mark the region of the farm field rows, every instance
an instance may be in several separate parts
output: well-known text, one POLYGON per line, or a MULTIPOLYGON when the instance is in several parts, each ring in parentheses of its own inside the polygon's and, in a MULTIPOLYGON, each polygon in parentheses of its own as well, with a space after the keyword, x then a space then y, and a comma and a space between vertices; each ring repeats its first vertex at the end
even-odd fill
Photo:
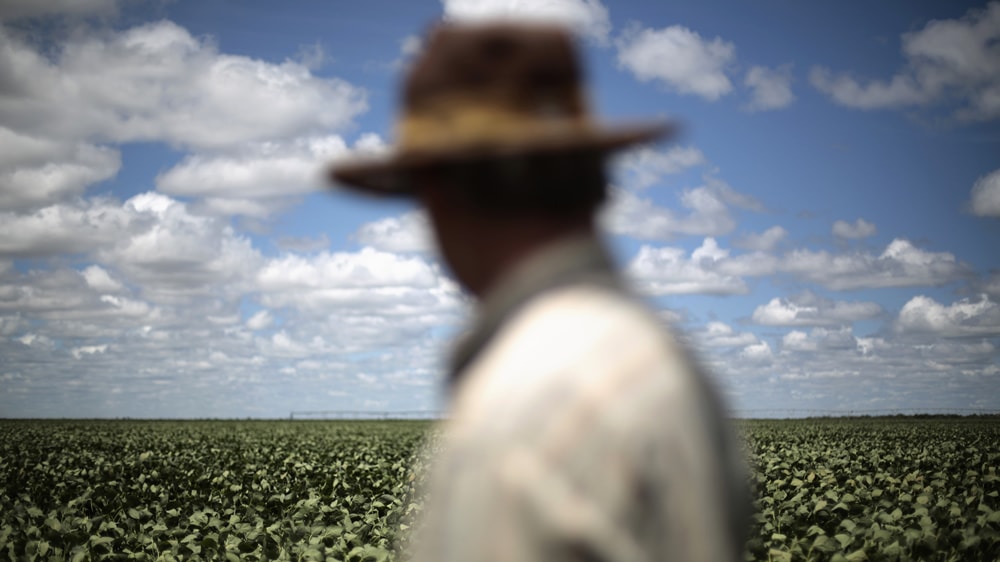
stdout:
MULTIPOLYGON (((15 560, 336 560, 358 562, 396 559, 391 547, 405 538, 407 525, 420 504, 411 494, 424 466, 418 452, 433 426, 424 421, 0 421, 0 556, 15 560)), ((747 545, 747 560, 1000 560, 1000 419, 882 419, 765 421, 739 422, 749 448, 756 511, 747 545)))

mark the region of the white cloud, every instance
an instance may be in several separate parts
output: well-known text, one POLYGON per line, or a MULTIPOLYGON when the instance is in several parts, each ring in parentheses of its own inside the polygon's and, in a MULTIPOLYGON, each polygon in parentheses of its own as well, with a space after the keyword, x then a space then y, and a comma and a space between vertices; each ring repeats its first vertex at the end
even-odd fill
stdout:
POLYGON ((776 245, 787 236, 788 232, 780 226, 775 225, 760 233, 751 233, 743 235, 733 242, 733 245, 739 248, 756 251, 767 252, 773 250, 776 245))
POLYGON ((866 288, 903 287, 912 286, 938 286, 961 278, 969 272, 968 266, 956 260, 953 254, 946 252, 932 252, 921 249, 904 239, 894 239, 878 257, 867 253, 833 254, 825 251, 797 250, 785 254, 778 266, 781 271, 834 290, 850 290, 866 288))
POLYGON ((685 321, 685 315, 683 312, 671 309, 664 309, 657 312, 658 316, 669 325, 679 325, 685 321))
POLYGON ((78 360, 82 358, 85 355, 104 354, 108 348, 108 344, 102 344, 100 345, 93 345, 77 347, 71 350, 71 354, 78 360))
POLYGON ((773 356, 769 343, 765 341, 762 341, 758 343, 745 346, 739 355, 748 361, 766 363, 770 362, 773 356))
POLYGON ((876 233, 876 226, 869 222, 859 217, 853 224, 842 220, 838 220, 833 224, 832 231, 834 235, 842 238, 855 239, 859 239, 869 237, 876 233))
POLYGON ((889 83, 879 82, 871 82, 865 87, 852 77, 846 75, 834 76, 829 69, 822 67, 814 67, 810 72, 810 82, 817 89, 831 96, 834 100, 842 105, 863 109, 870 109, 920 104, 928 101, 928 96, 911 77, 896 75, 889 83))
POLYGON ((787 298, 774 297, 767 304, 758 306, 752 314, 753 321, 758 324, 774 326, 835 326, 872 318, 878 315, 882 309, 877 303, 857 301, 833 301, 807 292, 787 298))
POLYGON ((167 20, 120 31, 80 34, 57 46, 51 60, 0 27, 0 60, 6 60, 6 82, 19 85, 0 100, 0 118, 7 127, 27 136, 75 141, 90 138, 105 141, 163 141, 186 147, 220 149, 246 143, 324 133, 345 126, 367 107, 365 92, 339 79, 314 77, 306 66, 290 60, 277 64, 241 56, 220 54, 211 40, 193 37, 188 31, 167 20))
POLYGON ((96 291, 104 293, 112 293, 120 291, 123 289, 122 283, 111 276, 107 270, 98 265, 90 265, 81 272, 88 286, 96 291))
POLYGON ((810 341, 808 336, 805 332, 794 330, 782 336, 782 349, 793 351, 814 351, 819 348, 815 341, 810 341))
POLYGON ((45 349, 50 349, 54 346, 54 342, 49 337, 35 333, 27 333, 15 340, 28 347, 37 347, 45 349))
POLYGON ((417 35, 408 35, 399 41, 400 51, 398 58, 389 65, 392 69, 398 71, 406 68, 423 50, 423 39, 417 35))
MULTIPOLYGON (((201 294, 214 288, 213 283, 236 282, 250 274, 259 263, 259 254, 245 237, 238 235, 228 222, 213 217, 193 215, 185 204, 164 195, 151 192, 138 195, 123 203, 106 199, 86 200, 70 204, 53 205, 28 214, 0 213, 0 255, 16 256, 36 256, 70 254, 88 254, 104 269, 114 268, 128 281, 157 297, 201 294)), ((89 281, 107 283, 96 270, 90 270, 89 281)))
POLYGON ((1000 217, 1000 169, 998 169, 978 179, 974 185, 971 194, 971 207, 974 214, 981 216, 985 216, 1000 217))
POLYGON ((78 16, 111 14, 115 12, 117 5, 117 0, 5 0, 0 5, 0 20, 10 21, 20 18, 63 15, 68 16, 78 16))
POLYGON ((642 198, 630 191, 612 187, 610 191, 609 204, 605 206, 600 217, 601 224, 612 233, 648 240, 668 240, 677 235, 718 236, 732 231, 737 223, 730 212, 730 205, 759 211, 760 205, 753 198, 737 192, 724 182, 706 175, 704 185, 682 191, 680 198, 681 207, 687 210, 687 214, 680 214, 671 209, 659 206, 652 199, 642 198))
POLYGON ((736 276, 723 274, 713 270, 712 266, 715 258, 725 256, 720 254, 714 240, 706 239, 701 247, 693 251, 690 260, 682 248, 670 247, 659 248, 643 245, 636 256, 628 264, 625 271, 640 292, 656 296, 672 294, 740 294, 748 292, 748 288, 742 279, 736 276))
POLYGON ((120 154, 115 150, 90 144, 55 141, 22 134, 0 126, 0 208, 13 209, 35 207, 56 202, 69 196, 81 194, 87 186, 114 176, 121 167, 120 154))
POLYGON ((424 253, 434 251, 433 239, 426 215, 423 211, 411 211, 396 217, 389 217, 366 223, 360 227, 353 237, 363 245, 390 252, 415 253, 424 253))
POLYGON ((619 65, 630 70, 641 82, 657 81, 666 89, 677 93, 697 95, 713 102, 733 89, 725 70, 735 60, 735 46, 717 37, 710 41, 702 38, 698 33, 678 25, 657 30, 631 26, 616 41, 619 65))
POLYGON ((888 80, 874 80, 864 83, 847 74, 836 76, 826 68, 816 67, 811 70, 810 80, 814 86, 845 106, 866 109, 909 106, 940 102, 959 106, 955 113, 958 118, 969 120, 989 120, 1000 116, 1000 59, 997 54, 996 43, 1000 36, 1000 3, 992 2, 984 8, 971 10, 961 19, 931 20, 923 29, 902 35, 902 50, 906 60, 906 65, 888 80))
POLYGON ((73 254, 91 251, 119 239, 140 218, 112 201, 103 199, 91 199, 71 203, 51 205, 25 214, 0 211, 0 256, 20 257, 25 256, 33 257, 63 254, 73 254))
POLYGON ((606 43, 611 26, 607 8, 598 0, 442 0, 445 17, 454 20, 476 22, 501 19, 532 22, 551 23, 564 25, 602 44, 606 43))
POLYGON ((792 76, 791 65, 784 65, 775 69, 759 66, 754 66, 749 69, 743 83, 752 90, 752 100, 745 106, 748 111, 763 111, 783 108, 791 104, 796 99, 791 89, 792 76))
POLYGON ((717 321, 711 321, 706 324, 703 330, 693 332, 692 335, 695 341, 703 347, 714 348, 744 347, 760 343, 759 339, 753 334, 749 332, 738 332, 726 323, 717 321))
MULTIPOLYGON (((691 293, 726 294, 746 293, 747 287, 743 278, 784 274, 837 291, 873 288, 939 286, 968 276, 971 270, 968 265, 960 262, 950 253, 923 250, 902 239, 896 239, 879 255, 857 252, 839 254, 805 249, 792 250, 780 256, 758 251, 732 256, 729 250, 720 248, 714 239, 706 238, 701 247, 695 250, 689 260, 682 248, 643 246, 639 255, 628 265, 638 279, 646 280, 654 285, 645 288, 654 294, 691 293)), ((842 313, 852 309, 848 307, 837 309, 842 313)), ((809 302, 823 302, 813 296, 809 302)), ((834 306, 827 302, 822 307, 834 306)))
POLYGON ((421 37, 414 35, 410 35, 403 38, 400 42, 400 50, 402 56, 409 57, 415 56, 423 49, 423 43, 421 37))
POLYGON ((152 222, 151 226, 100 250, 97 255, 101 262, 114 266, 152 298, 169 300, 207 294, 223 285, 231 285, 230 291, 239 291, 238 284, 248 284, 261 259, 259 252, 253 248, 248 238, 240 235, 225 221, 212 217, 195 216, 189 212, 185 204, 161 194, 151 192, 135 196, 124 204, 125 209, 152 222))
POLYGON ((901 332, 918 333, 927 333, 942 337, 991 337, 1000 336, 1000 305, 987 295, 981 295, 978 300, 963 299, 950 305, 943 305, 929 297, 918 295, 907 302, 900 311, 896 326, 901 332))
POLYGON ((782 336, 782 354, 787 356, 791 352, 810 352, 851 351, 852 353, 858 349, 859 341, 854 335, 850 326, 843 326, 835 328, 820 327, 812 329, 809 334, 798 330, 793 330, 782 336))
POLYGON ((624 153, 616 162, 616 167, 626 176, 624 180, 626 186, 635 189, 644 189, 659 182, 664 176, 677 173, 694 166, 705 164, 706 160, 702 152, 697 148, 690 146, 672 146, 668 148, 659 150, 644 146, 624 153))
POLYGON ((264 329, 272 325, 273 321, 273 317, 268 310, 260 310, 249 318, 246 323, 247 327, 252 330, 259 330, 264 329))
POLYGON ((338 308, 364 309, 367 314, 377 309, 382 316, 409 314, 422 310, 439 312, 457 307, 459 296, 457 287, 441 273, 437 267, 418 257, 406 257, 370 248, 364 248, 357 253, 339 252, 335 253, 323 252, 309 257, 289 255, 269 260, 259 271, 256 282, 265 304, 271 307, 292 306, 305 313, 324 315, 338 308))
POLYGON ((247 199, 278 197, 314 191, 327 182, 324 172, 330 161, 348 154, 348 148, 341 136, 332 135, 321 137, 307 137, 278 142, 253 143, 241 146, 237 152, 230 154, 190 155, 177 165, 157 177, 157 188, 161 191, 173 195, 247 199))

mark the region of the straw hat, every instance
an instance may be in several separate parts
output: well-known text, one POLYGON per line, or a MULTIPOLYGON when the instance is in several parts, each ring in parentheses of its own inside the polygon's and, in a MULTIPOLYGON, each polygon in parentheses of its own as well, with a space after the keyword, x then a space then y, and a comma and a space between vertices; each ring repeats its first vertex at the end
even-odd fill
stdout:
POLYGON ((381 157, 356 158, 333 165, 330 179, 355 190, 386 195, 407 195, 413 190, 408 179, 410 172, 421 168, 540 153, 589 152, 604 153, 671 135, 675 128, 666 122, 613 126, 596 123, 588 112, 580 65, 571 36, 564 29, 548 26, 495 23, 474 25, 443 24, 432 31, 421 56, 416 60, 406 81, 402 98, 402 113, 397 124, 397 146, 381 157))

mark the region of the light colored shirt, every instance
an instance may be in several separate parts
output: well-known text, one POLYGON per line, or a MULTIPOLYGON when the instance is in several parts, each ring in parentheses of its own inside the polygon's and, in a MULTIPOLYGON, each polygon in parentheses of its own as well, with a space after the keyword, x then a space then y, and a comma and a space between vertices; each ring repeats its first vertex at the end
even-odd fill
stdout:
POLYGON ((725 424, 724 411, 692 359, 656 317, 623 289, 599 245, 590 238, 568 240, 547 248, 519 266, 484 300, 476 327, 458 350, 450 417, 444 426, 437 457, 431 473, 421 529, 415 540, 414 559, 419 562, 484 561, 721 561, 742 559, 747 500, 741 458, 725 424))

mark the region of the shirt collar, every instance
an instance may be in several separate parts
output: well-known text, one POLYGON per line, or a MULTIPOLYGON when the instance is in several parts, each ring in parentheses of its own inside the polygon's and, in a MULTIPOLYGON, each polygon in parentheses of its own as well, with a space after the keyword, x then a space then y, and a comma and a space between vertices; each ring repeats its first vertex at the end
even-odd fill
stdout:
POLYGON ((453 386, 459 379, 463 370, 468 366, 512 314, 535 296, 552 289, 572 284, 588 284, 620 288, 621 284, 605 249, 593 234, 565 237, 544 246, 527 257, 506 274, 502 276, 480 301, 475 321, 471 328, 459 341, 452 356, 450 381, 453 386))

